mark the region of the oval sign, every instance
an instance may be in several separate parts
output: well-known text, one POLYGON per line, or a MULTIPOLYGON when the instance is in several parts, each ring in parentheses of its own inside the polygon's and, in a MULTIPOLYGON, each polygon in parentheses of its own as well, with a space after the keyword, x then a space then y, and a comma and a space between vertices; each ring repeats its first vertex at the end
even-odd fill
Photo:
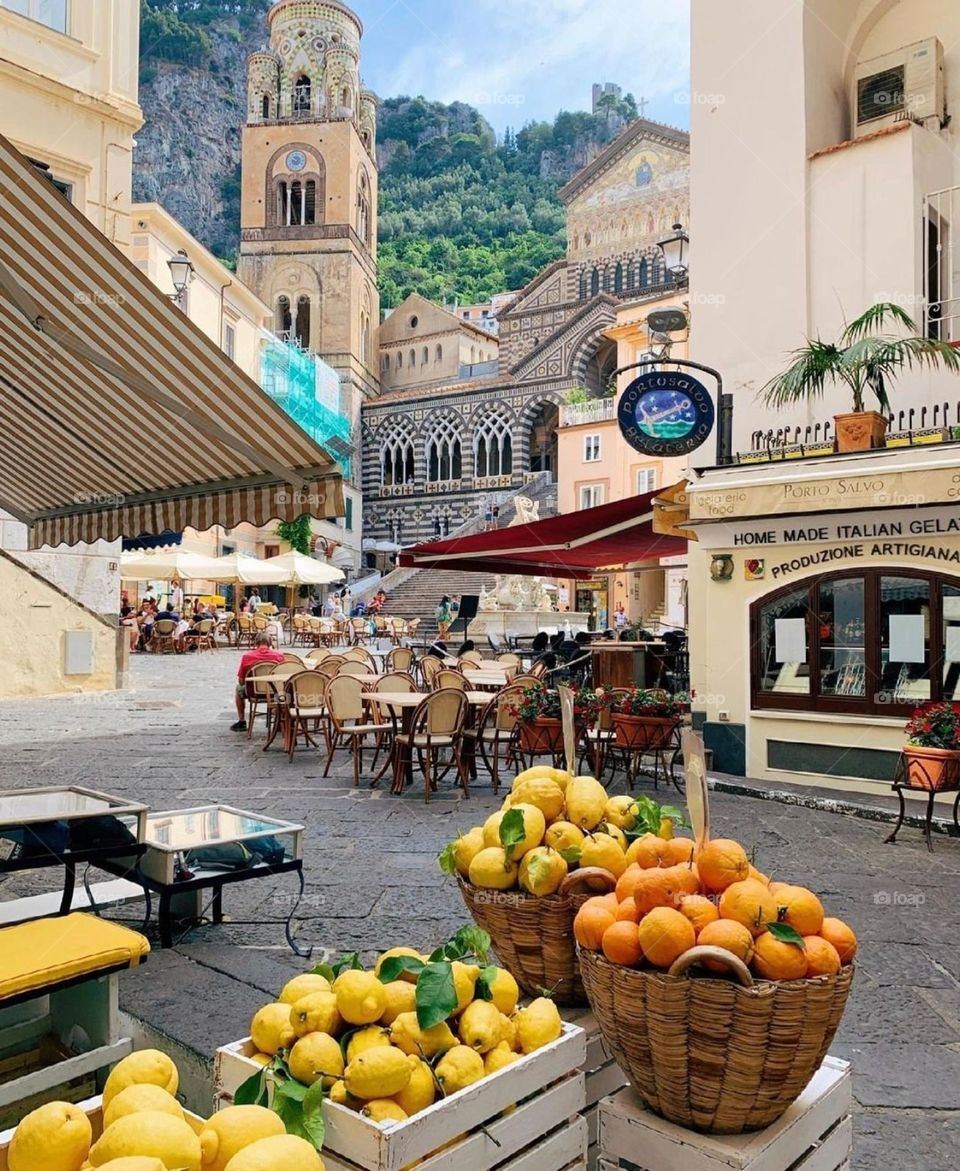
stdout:
POLYGON ((667 457, 688 454, 701 446, 709 437, 715 421, 715 411, 713 401, 704 385, 684 371, 651 370, 638 376, 623 392, 618 407, 618 422, 624 438, 635 450, 651 456, 667 457))

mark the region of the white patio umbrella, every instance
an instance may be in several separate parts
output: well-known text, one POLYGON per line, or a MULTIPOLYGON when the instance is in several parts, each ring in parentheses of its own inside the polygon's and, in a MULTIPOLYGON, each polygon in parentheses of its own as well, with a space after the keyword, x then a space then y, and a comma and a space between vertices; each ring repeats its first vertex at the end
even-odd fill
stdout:
POLYGON ((343 571, 335 567, 295 551, 285 553, 265 560, 262 565, 276 567, 286 572, 285 583, 292 586, 329 584, 345 580, 343 571))
POLYGON ((213 572, 205 576, 211 581, 230 582, 246 585, 281 585, 287 581, 287 571, 258 558, 233 553, 216 559, 211 563, 213 572))
POLYGON ((185 580, 221 580, 215 576, 219 560, 177 548, 123 552, 120 559, 121 579, 131 581, 169 581, 174 579, 185 580))

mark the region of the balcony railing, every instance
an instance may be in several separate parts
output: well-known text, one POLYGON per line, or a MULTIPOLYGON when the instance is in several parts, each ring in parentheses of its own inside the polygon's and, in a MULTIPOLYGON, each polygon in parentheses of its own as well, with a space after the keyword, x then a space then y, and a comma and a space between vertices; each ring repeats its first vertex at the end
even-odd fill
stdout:
POLYGON ((560 407, 559 418, 559 423, 561 427, 595 423, 612 420, 616 415, 616 403, 613 397, 588 401, 584 403, 568 404, 560 407))
POLYGON ((926 336, 949 342, 960 342, 960 274, 957 267, 960 262, 960 248, 956 244, 957 217, 960 212, 960 185, 929 194, 924 198, 923 271, 927 276, 924 302, 924 323, 926 336))

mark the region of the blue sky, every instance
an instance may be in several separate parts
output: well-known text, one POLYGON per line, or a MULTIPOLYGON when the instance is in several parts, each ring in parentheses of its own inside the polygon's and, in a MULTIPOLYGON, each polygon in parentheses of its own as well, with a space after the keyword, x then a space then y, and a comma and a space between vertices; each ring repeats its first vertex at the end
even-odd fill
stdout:
POLYGON ((362 68, 365 82, 381 96, 418 95, 446 102, 461 100, 477 107, 500 135, 507 126, 517 128, 532 120, 551 120, 560 109, 589 109, 593 81, 612 81, 648 101, 646 116, 675 125, 688 127, 687 91, 689 80, 689 0, 352 0, 351 5, 365 23, 362 68))

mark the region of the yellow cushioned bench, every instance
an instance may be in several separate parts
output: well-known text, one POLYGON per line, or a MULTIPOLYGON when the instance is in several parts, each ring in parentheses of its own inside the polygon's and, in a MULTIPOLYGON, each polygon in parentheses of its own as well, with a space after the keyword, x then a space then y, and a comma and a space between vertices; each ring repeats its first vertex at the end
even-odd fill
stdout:
POLYGON ((5 999, 41 991, 50 986, 121 967, 136 967, 150 952, 149 942, 144 936, 128 928, 85 913, 73 913, 66 916, 39 919, 0 929, 0 1008, 5 999))

